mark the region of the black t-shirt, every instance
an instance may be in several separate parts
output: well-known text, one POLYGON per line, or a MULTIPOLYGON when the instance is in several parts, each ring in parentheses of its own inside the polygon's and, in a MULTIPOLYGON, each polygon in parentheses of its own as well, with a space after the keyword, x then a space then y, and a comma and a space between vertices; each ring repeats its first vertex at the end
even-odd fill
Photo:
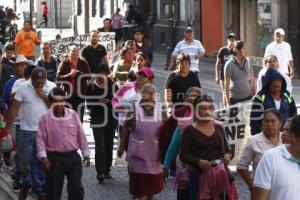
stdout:
POLYGON ((231 55, 230 51, 226 45, 225 47, 223 47, 219 50, 218 55, 219 60, 220 58, 221 64, 221 79, 224 80, 224 67, 226 62, 230 59, 231 55))
POLYGON ((180 74, 176 72, 172 72, 167 79, 166 86, 167 89, 171 89, 172 91, 172 102, 175 103, 180 102, 184 102, 185 98, 185 94, 187 90, 191 87, 201 87, 201 85, 197 75, 198 74, 190 71, 188 75, 185 77, 181 76, 180 74))
POLYGON ((82 57, 85 58, 88 63, 92 73, 95 73, 95 71, 98 65, 103 62, 103 57, 107 55, 107 52, 104 46, 99 44, 98 45, 96 48, 94 48, 90 45, 86 46, 83 50, 82 53, 82 57))

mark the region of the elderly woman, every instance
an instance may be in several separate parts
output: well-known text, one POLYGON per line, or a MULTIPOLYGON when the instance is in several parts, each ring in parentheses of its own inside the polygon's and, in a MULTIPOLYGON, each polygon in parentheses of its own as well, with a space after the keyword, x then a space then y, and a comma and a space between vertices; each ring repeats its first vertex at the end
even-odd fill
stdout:
POLYGON ((84 107, 84 97, 81 95, 85 95, 86 90, 87 86, 87 80, 90 79, 86 76, 81 78, 82 75, 90 75, 91 71, 87 62, 79 57, 79 50, 76 46, 72 46, 70 50, 70 57, 64 60, 60 63, 58 68, 56 77, 57 81, 61 81, 65 91, 71 97, 67 101, 72 107, 72 109, 76 111, 80 115, 81 122, 83 121, 84 107), (80 82, 77 81, 80 80, 80 82))
POLYGON ((173 105, 174 104, 184 102, 184 97, 187 90, 191 87, 201 87, 200 82, 196 73, 190 71, 190 66, 191 60, 189 55, 187 54, 182 53, 177 56, 176 65, 177 69, 168 76, 165 86, 165 96, 166 104, 170 109, 173 105))
POLYGON ((269 109, 264 112, 264 117, 262 121, 262 132, 256 135, 249 139, 243 151, 237 164, 237 170, 244 180, 248 186, 252 197, 254 197, 253 190, 253 181, 252 179, 254 176, 256 168, 263 154, 268 150, 282 144, 280 129, 281 125, 281 117, 279 112, 275 109, 269 109), (253 172, 252 178, 248 169, 252 162, 253 172))
POLYGON ((264 111, 271 108, 274 108, 280 112, 281 117, 283 125, 287 120, 288 118, 292 117, 297 114, 297 111, 294 99, 286 89, 286 82, 282 75, 275 69, 269 68, 266 73, 264 79, 262 88, 253 99, 252 109, 251 111, 250 118, 251 134, 253 135, 257 134, 261 132, 261 126, 262 122, 261 119, 264 111))
POLYGON ((229 164, 232 156, 225 138, 225 133, 223 127, 215 123, 213 116, 214 107, 212 99, 208 95, 204 95, 197 98, 194 102, 194 118, 195 122, 191 125, 186 127, 183 133, 181 142, 180 157, 181 161, 189 166, 189 180, 190 200, 204 199, 223 198, 229 190, 230 185, 225 167, 229 164), (210 180, 222 182, 222 189, 217 192, 209 185, 210 180), (207 188, 204 191, 203 188, 207 188), (211 175, 213 174, 218 176, 211 175))
MULTIPOLYGON (((163 121, 166 117, 164 110, 161 103, 157 102, 155 98, 156 92, 155 86, 147 83, 143 87, 141 91, 142 96, 142 100, 134 105, 134 113, 129 114, 130 119, 126 120, 122 130, 124 136, 131 130, 128 147, 127 155, 126 159, 128 163, 129 181, 129 192, 141 200, 148 200, 152 199, 154 195, 158 193, 163 189, 162 166, 160 160, 160 156, 158 140, 160 128, 163 121)), ((125 137, 121 137, 120 140, 120 145, 124 145, 125 141, 125 137)))

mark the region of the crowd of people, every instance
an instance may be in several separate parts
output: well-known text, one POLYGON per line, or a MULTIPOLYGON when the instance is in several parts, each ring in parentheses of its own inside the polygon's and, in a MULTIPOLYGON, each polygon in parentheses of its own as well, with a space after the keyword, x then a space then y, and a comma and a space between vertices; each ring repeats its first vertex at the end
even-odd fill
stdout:
MULTIPOLYGON (((143 29, 135 29, 131 40, 125 41, 119 53, 110 67, 105 46, 99 44, 99 31, 111 31, 120 29, 120 18, 118 9, 112 19, 104 19, 104 27, 90 32, 90 43, 82 49, 75 46, 68 49, 62 60, 58 61, 51 53, 52 47, 49 42, 43 42, 41 46, 42 54, 36 59, 35 45, 40 45, 40 41, 31 28, 30 22, 25 20, 23 30, 18 33, 15 40, 15 46, 7 45, 1 53, 0 68, 1 80, 0 123, 2 142, 0 146, 4 145, 4 138, 10 137, 16 144, 1 154, 6 165, 14 165, 12 189, 19 190, 19 200, 25 200, 31 188, 37 195, 39 200, 60 200, 65 176, 68 180, 67 187, 69 199, 80 200, 84 198, 84 186, 81 181, 82 175, 82 159, 86 166, 90 165, 90 151, 83 126, 84 113, 88 113, 95 143, 95 165, 96 173, 95 182, 102 184, 108 179, 112 179, 113 143, 117 131, 119 140, 117 156, 122 157, 125 152, 128 165, 129 185, 129 192, 135 199, 150 200, 164 189, 166 179, 171 175, 176 177, 177 200, 225 199, 236 200, 238 196, 234 178, 228 167, 234 155, 228 141, 223 124, 214 114, 216 108, 211 96, 203 93, 198 75, 201 71, 199 61, 205 53, 205 49, 199 40, 195 40, 193 28, 187 27, 184 31, 184 38, 175 46, 168 69, 172 70, 166 79, 165 90, 165 102, 157 96, 159 92, 155 86, 155 75, 150 66, 154 60, 151 46, 145 41, 143 29), (10 160, 11 151, 15 151, 14 160, 10 160)), ((227 46, 221 48, 218 54, 216 64, 216 80, 223 90, 223 103, 225 107, 233 106, 246 101, 253 101, 250 117, 251 137, 238 158, 237 169, 249 188, 252 199, 297 199, 299 195, 300 131, 299 125, 300 121, 292 94, 291 80, 295 73, 289 44, 284 41, 284 30, 278 28, 274 33, 274 41, 266 48, 265 65, 256 79, 251 63, 247 56, 247 46, 245 42, 237 40, 235 34, 228 34, 227 46), (249 165, 253 166, 252 175, 249 169, 249 165)), ((128 16, 136 12, 132 7, 128 16)), ((131 19, 138 23, 137 18, 131 19)))

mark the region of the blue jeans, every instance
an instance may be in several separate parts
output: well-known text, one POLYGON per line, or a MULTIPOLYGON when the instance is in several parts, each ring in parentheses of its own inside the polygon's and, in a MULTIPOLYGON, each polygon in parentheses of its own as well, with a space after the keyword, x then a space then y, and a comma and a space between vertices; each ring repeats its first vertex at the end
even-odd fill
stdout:
POLYGON ((20 146, 20 125, 16 125, 15 137, 16 147, 15 162, 15 166, 14 171, 15 181, 19 181, 20 177, 20 160, 19 156, 20 152, 19 148, 20 146))
POLYGON ((42 168, 41 162, 38 160, 36 148, 36 131, 32 131, 20 130, 19 139, 19 150, 20 172, 20 184, 22 188, 27 188, 34 187, 36 192, 38 196, 46 194, 45 193, 45 177, 44 172, 42 168))

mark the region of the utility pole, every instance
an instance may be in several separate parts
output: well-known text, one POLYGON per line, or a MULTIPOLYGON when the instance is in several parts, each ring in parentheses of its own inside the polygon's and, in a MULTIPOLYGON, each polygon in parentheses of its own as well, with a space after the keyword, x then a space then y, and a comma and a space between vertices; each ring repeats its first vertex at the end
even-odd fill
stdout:
POLYGON ((166 67, 167 69, 170 65, 170 61, 172 53, 173 47, 173 19, 174 21, 173 16, 173 11, 172 7, 173 5, 173 1, 171 0, 169 0, 169 43, 166 49, 167 49, 166 67))

